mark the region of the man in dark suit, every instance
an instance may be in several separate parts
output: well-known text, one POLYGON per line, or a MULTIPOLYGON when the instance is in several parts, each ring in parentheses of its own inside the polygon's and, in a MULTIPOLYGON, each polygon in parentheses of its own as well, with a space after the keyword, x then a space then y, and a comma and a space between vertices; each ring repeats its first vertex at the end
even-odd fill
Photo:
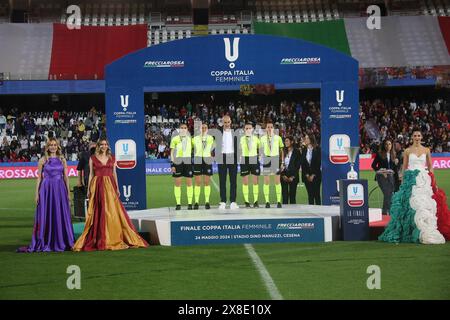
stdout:
POLYGON ((301 165, 301 155, 299 150, 295 147, 293 137, 285 137, 285 148, 284 169, 281 173, 281 180, 282 192, 283 204, 296 204, 296 195, 297 187, 299 180, 299 172, 301 165))
POLYGON ((320 189, 321 181, 321 152, 320 147, 317 146, 316 140, 313 135, 305 135, 304 142, 306 146, 303 150, 301 160, 302 176, 302 180, 305 184, 307 190, 308 196, 308 203, 314 205, 320 205, 321 203, 320 189))
POLYGON ((231 120, 230 116, 226 115, 222 118, 223 122, 223 130, 221 135, 216 138, 216 150, 215 154, 218 165, 220 192, 220 200, 219 209, 226 209, 227 198, 226 181, 227 174, 229 175, 230 189, 230 209, 234 210, 239 209, 239 207, 236 202, 237 184, 237 176, 238 142, 237 136, 231 128, 231 120))
POLYGON ((86 189, 88 184, 89 176, 89 160, 91 156, 95 153, 96 146, 96 142, 90 142, 88 149, 84 151, 79 154, 79 161, 77 166, 78 176, 78 181, 77 186, 79 187, 83 187, 86 189))
POLYGON ((79 161, 77 167, 78 174, 78 178, 77 186, 73 188, 74 194, 74 215, 78 217, 85 217, 85 201, 87 198, 87 190, 89 179, 90 171, 89 164, 89 160, 92 155, 95 154, 96 146, 96 142, 90 142, 87 150, 85 150, 79 154, 79 161))

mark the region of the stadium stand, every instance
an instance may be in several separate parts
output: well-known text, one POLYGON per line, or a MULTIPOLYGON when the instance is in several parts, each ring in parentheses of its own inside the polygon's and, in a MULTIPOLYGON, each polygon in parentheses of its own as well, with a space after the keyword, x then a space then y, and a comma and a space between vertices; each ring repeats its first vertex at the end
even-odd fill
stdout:
MULTIPOLYGON (((62 24, 38 23, 40 24, 0 24, 0 40, 12 44, 7 47, 0 47, 0 72, 4 73, 6 79, 102 79, 104 65, 122 55, 147 46, 190 37, 195 35, 195 30, 182 27, 148 29, 147 25, 109 26, 86 26, 79 30, 69 30, 62 24)), ((366 18, 347 18, 338 20, 296 24, 270 23, 254 23, 253 33, 279 35, 300 38, 331 47, 353 56, 360 62, 360 68, 412 66, 429 66, 450 65, 449 50, 450 46, 448 26, 450 17, 412 16, 382 17, 383 28, 375 33, 365 27, 366 18)), ((208 32, 212 34, 244 34, 253 32, 250 28, 229 26, 214 27, 210 24, 208 32)))
POLYGON ((55 23, 53 31, 52 57, 49 70, 49 79, 102 79, 105 65, 126 54, 137 50, 146 47, 147 43, 147 30, 145 25, 104 27, 96 27, 88 26, 84 27, 79 30, 68 30, 65 25, 55 23))
MULTIPOLYGON (((181 120, 187 122, 189 128, 193 133, 195 121, 207 122, 210 127, 220 127, 222 114, 228 113, 231 117, 235 128, 242 128, 247 121, 255 122, 257 131, 261 129, 264 121, 270 118, 280 131, 282 136, 292 136, 300 144, 303 134, 314 134, 320 141, 320 104, 316 101, 290 101, 277 99, 267 104, 249 104, 239 101, 221 104, 215 103, 187 103, 180 105, 148 103, 145 108, 146 134, 146 157, 151 158, 167 158, 171 134, 181 120)), ((54 136, 59 137, 66 159, 76 160, 79 152, 87 148, 89 140, 95 141, 104 133, 105 123, 104 113, 94 108, 84 112, 59 111, 49 112, 23 112, 16 108, 12 108, 0 113, 0 162, 13 162, 28 161, 39 157, 47 137, 54 136)), ((360 104, 360 147, 363 153, 375 153, 382 139, 389 138, 397 142, 404 148, 408 145, 414 127, 422 128, 424 135, 424 142, 434 152, 450 152, 449 130, 450 102, 442 98, 422 100, 411 99, 388 98, 384 99, 362 100, 360 104)))
MULTIPOLYGON (((382 69, 388 78, 396 78, 398 72, 392 68, 398 67, 415 77, 428 77, 427 73, 420 68, 448 68, 450 64, 450 6, 446 0, 392 0, 385 3, 387 17, 382 17, 383 28, 374 32, 366 28, 366 9, 370 1, 338 0, 249 0, 243 7, 211 0, 209 23, 206 34, 245 34, 250 33, 280 35, 299 38, 318 43, 337 49, 356 58, 364 70, 371 68, 382 69), (420 67, 418 72, 413 66, 420 67)), ((83 29, 69 31, 64 24, 68 15, 59 0, 31 1, 26 17, 28 24, 9 23, 11 12, 9 1, 0 0, 0 43, 8 43, 8 46, 0 46, 0 72, 5 80, 61 80, 102 79, 105 65, 123 55, 144 47, 196 36, 200 30, 193 25, 192 10, 188 1, 182 6, 169 2, 166 6, 157 1, 118 1, 110 4, 99 1, 73 1, 81 7, 83 29)), ((413 117, 398 117, 406 112, 411 102, 386 103, 375 101, 361 101, 361 146, 363 150, 371 150, 372 142, 366 132, 366 124, 373 122, 382 137, 393 135, 392 127, 401 132, 404 138, 416 120, 417 112, 412 113, 413 117), (387 116, 382 114, 382 108, 394 104, 394 109, 387 116), (393 120, 399 120, 402 126, 391 125, 393 120)), ((311 104, 304 102, 298 119, 295 105, 276 103, 271 106, 242 106, 242 112, 238 105, 232 112, 236 124, 244 122, 247 109, 258 115, 250 121, 261 122, 264 114, 272 115, 274 122, 287 122, 286 131, 296 129, 300 132, 320 132, 318 114, 305 112, 311 104), (259 114, 254 112, 256 108, 265 111, 259 114), (293 114, 294 123, 289 120, 293 114)), ((164 107, 146 107, 147 151, 149 157, 164 157, 165 151, 155 152, 168 131, 172 129, 180 117, 192 123, 200 114, 180 105, 164 107)), ((0 141, 20 141, 25 136, 29 143, 61 128, 48 119, 43 126, 43 119, 53 118, 51 114, 29 113, 19 117, 13 116, 14 110, 2 105, 8 118, 0 133, 0 141), (15 129, 28 126, 43 127, 39 135, 24 134, 15 129)), ((435 151, 449 151, 449 146, 445 144, 448 134, 448 102, 419 104, 419 118, 424 119, 423 111, 430 121, 419 124, 439 138, 432 146, 435 151)), ((61 118, 69 119, 67 130, 72 132, 68 140, 75 137, 82 142, 91 138, 92 130, 101 132, 103 115, 99 110, 91 130, 87 130, 80 136, 75 122, 95 117, 87 113, 73 113, 60 110, 61 118)), ((209 106, 206 121, 217 124, 219 106, 209 106)), ((74 145, 66 150, 69 159, 86 144, 74 145)), ((18 158, 2 155, 2 159, 19 159, 20 150, 15 153, 18 158)), ((314 110, 319 110, 317 102, 311 102, 314 110)), ((224 109, 230 110, 231 104, 224 109)))

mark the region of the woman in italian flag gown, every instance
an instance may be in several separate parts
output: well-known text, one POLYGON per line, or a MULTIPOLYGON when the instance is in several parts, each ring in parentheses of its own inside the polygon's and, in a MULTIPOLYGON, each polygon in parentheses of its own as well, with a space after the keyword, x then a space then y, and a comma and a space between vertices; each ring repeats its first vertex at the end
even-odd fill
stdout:
POLYGON ((120 194, 118 188, 115 159, 110 150, 109 145, 106 139, 100 139, 97 144, 96 153, 90 157, 90 174, 88 188, 88 194, 89 202, 85 227, 83 233, 78 239, 73 247, 73 251, 115 250, 126 249, 132 247, 147 247, 148 243, 140 237, 130 220, 124 207, 119 198, 120 194))
POLYGON ((446 240, 450 240, 450 212, 448 208, 444 191, 437 187, 432 165, 430 150, 421 145, 422 134, 418 130, 413 132, 413 145, 405 150, 403 161, 403 180, 399 190, 393 196, 390 212, 391 219, 383 234, 378 239, 382 241, 398 243, 399 242, 408 242, 428 244, 443 244, 446 240))

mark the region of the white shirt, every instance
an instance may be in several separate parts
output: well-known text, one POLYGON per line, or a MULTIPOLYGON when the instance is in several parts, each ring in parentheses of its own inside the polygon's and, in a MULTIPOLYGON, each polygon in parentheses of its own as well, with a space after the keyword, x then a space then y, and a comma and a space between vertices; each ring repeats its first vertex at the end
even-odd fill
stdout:
POLYGON ((291 155, 292 157, 292 151, 289 151, 287 155, 286 155, 284 159, 284 163, 286 168, 289 166, 291 155))
POLYGON ((230 154, 234 153, 233 142, 233 136, 231 130, 224 130, 223 132, 222 149, 222 153, 226 154, 230 154))
POLYGON ((307 150, 306 158, 309 164, 311 164, 312 156, 313 148, 308 147, 307 150))

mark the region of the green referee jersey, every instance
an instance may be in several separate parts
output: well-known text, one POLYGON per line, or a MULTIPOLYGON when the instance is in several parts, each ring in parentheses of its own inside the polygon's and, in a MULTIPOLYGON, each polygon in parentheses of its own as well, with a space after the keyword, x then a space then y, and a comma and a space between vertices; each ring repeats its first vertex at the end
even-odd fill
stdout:
POLYGON ((275 157, 280 155, 280 149, 284 147, 284 145, 282 139, 279 135, 267 136, 269 135, 265 134, 260 139, 261 146, 266 157, 275 157))
POLYGON ((192 151, 192 138, 189 136, 183 136, 177 135, 171 139, 170 148, 175 150, 174 152, 174 156, 178 158, 186 158, 191 157, 192 151))
POLYGON ((258 155, 258 150, 260 147, 260 140, 257 136, 253 135, 249 136, 244 136, 240 138, 240 144, 242 152, 242 156, 245 157, 254 157, 258 155))
POLYGON ((199 135, 195 136, 192 140, 192 144, 194 148, 194 156, 197 157, 201 157, 205 158, 212 157, 212 151, 214 147, 214 137, 210 135, 206 134, 207 135, 199 135))

